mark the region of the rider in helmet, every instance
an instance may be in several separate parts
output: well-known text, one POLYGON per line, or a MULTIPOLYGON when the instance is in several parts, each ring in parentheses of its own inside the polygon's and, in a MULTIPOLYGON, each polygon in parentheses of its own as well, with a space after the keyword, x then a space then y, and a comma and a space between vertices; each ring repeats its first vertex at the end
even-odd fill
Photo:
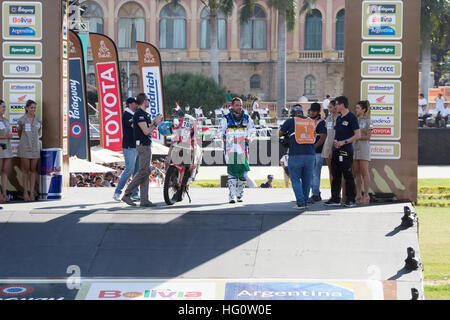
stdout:
POLYGON ((299 104, 295 104, 297 105, 292 106, 290 110, 290 117, 294 117, 303 116, 303 109, 301 105, 299 104))

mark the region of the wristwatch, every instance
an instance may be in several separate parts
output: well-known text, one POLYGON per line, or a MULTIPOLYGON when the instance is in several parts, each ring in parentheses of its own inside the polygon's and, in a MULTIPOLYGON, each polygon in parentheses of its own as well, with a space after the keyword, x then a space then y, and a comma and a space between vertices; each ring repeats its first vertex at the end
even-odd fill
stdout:
POLYGON ((349 144, 348 143, 347 139, 344 140, 345 144, 349 144))

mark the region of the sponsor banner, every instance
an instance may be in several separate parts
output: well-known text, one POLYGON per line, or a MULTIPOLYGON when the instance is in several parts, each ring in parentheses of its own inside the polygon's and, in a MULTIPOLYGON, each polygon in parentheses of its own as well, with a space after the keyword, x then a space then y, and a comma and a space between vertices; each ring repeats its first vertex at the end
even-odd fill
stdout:
POLYGON ((75 32, 69 31, 68 51, 70 55, 69 66, 69 71, 70 77, 69 82, 69 96, 70 106, 68 114, 69 118, 69 144, 70 156, 76 156, 81 159, 90 160, 90 155, 88 120, 85 73, 84 57, 81 40, 75 32))
MULTIPOLYGON (((143 42, 137 42, 137 46, 138 56, 141 73, 141 86, 142 92, 146 93, 149 98, 149 106, 148 111, 153 120, 158 114, 164 115, 164 105, 163 88, 161 58, 158 49, 151 44, 143 42)), ((164 138, 156 128, 153 133, 153 141, 160 143, 164 143, 164 138)))
POLYGON ((402 63, 399 61, 363 61, 361 65, 361 74, 363 78, 400 78, 402 75, 402 63))
POLYGON ((42 44, 37 42, 4 42, 2 48, 3 58, 10 59, 42 59, 42 44))
POLYGON ((101 116, 101 123, 100 128, 101 143, 104 148, 114 151, 122 151, 122 129, 121 125, 122 110, 121 91, 119 78, 117 49, 113 41, 108 37, 104 35, 95 33, 89 33, 96 73, 96 78, 101 116))
POLYGON ((234 283, 226 283, 225 292, 225 300, 354 300, 355 296, 354 289, 351 283, 347 283, 345 285, 338 285, 330 283, 298 282, 236 282, 234 283))
POLYGON ((371 104, 393 104, 395 100, 395 96, 394 95, 386 94, 369 94, 368 96, 367 94, 367 99, 370 103, 371 104))
POLYGON ((9 60, 7 61, 3 61, 3 75, 5 78, 12 77, 35 78, 40 78, 42 75, 42 61, 23 61, 9 60))
POLYGON ((397 80, 363 80, 361 83, 361 100, 368 100, 370 103, 371 113, 371 117, 374 128, 372 132, 372 140, 399 140, 401 137, 401 101, 402 97, 401 92, 401 81, 397 80))
POLYGON ((10 283, 0 283, 0 300, 74 300, 79 290, 75 289, 69 290, 66 283, 35 283, 27 281, 26 282, 10 283))
POLYGON ((379 126, 383 127, 384 126, 393 126, 395 125, 394 118, 393 116, 381 116, 375 115, 377 116, 372 115, 371 118, 372 125, 375 127, 379 126))
POLYGON ((370 142, 371 158, 374 159, 400 159, 401 157, 401 144, 398 142, 377 142, 372 141, 370 142))
POLYGON ((388 1, 384 2, 368 1, 363 1, 362 10, 362 37, 364 40, 371 39, 380 40, 384 39, 395 40, 400 40, 403 36, 403 5, 402 1, 388 1))
POLYGON ((401 59, 403 54, 402 50, 403 47, 401 42, 362 42, 362 57, 365 59, 401 59))
MULTIPOLYGON (((23 116, 27 100, 34 100, 37 104, 36 117, 42 122, 42 80, 9 79, 5 79, 3 82, 3 99, 7 107, 5 114, 7 118, 9 117, 11 124, 17 124, 17 119, 23 116)), ((18 138, 17 133, 17 127, 13 128, 14 138, 18 138)), ((42 135, 42 129, 40 134, 42 135)))
POLYGON ((395 107, 392 105, 371 105, 371 113, 374 114, 393 114, 394 112, 395 107))
POLYGON ((86 98, 84 92, 84 71, 82 67, 83 60, 80 58, 71 58, 69 70, 70 70, 69 89, 69 144, 70 156, 76 156, 81 159, 88 159, 88 138, 89 140, 87 129, 86 98))
POLYGON ((216 296, 216 284, 212 282, 162 282, 116 283, 91 283, 86 295, 85 300, 188 300, 213 300, 216 296))
POLYGON ((2 20, 3 40, 42 40, 42 27, 43 23, 42 18, 42 4, 38 2, 3 1, 2 6, 2 20))

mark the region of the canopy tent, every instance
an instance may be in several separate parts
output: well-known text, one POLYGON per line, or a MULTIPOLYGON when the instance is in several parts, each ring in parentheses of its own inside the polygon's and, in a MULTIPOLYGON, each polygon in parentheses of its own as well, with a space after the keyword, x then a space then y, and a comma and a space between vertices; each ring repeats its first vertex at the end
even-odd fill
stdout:
POLYGON ((102 163, 118 163, 122 164, 125 162, 122 154, 121 153, 102 148, 98 146, 94 146, 96 147, 91 147, 91 158, 92 162, 101 164, 102 163))
POLYGON ((80 159, 75 156, 69 158, 69 172, 72 173, 99 173, 114 172, 115 170, 86 160, 80 159))

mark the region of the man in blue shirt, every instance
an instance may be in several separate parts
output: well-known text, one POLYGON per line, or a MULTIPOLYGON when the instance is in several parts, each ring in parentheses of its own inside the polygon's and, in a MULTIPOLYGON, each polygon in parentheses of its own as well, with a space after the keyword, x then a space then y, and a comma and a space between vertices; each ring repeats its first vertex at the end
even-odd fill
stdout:
MULTIPOLYGON (((135 98, 130 97, 126 101, 127 106, 123 114, 122 119, 123 137, 122 144, 122 148, 124 156, 125 162, 125 170, 122 172, 113 197, 115 201, 120 201, 121 192, 132 173, 134 178, 139 169, 139 157, 138 153, 136 149, 136 143, 134 138, 133 125, 133 116, 137 108, 137 103, 135 98)), ((138 191, 140 190, 136 189, 133 194, 131 198, 137 201, 139 200, 138 191)))
POLYGON ((333 147, 331 165, 332 175, 333 177, 331 189, 332 195, 331 199, 326 202, 325 205, 330 206, 340 206, 340 197, 342 176, 344 177, 346 186, 346 201, 343 206, 350 207, 354 207, 356 194, 355 189, 355 183, 352 171, 353 157, 353 147, 352 143, 360 138, 360 130, 358 120, 356 116, 348 110, 349 103, 347 98, 344 95, 335 99, 336 103, 336 109, 340 114, 336 120, 335 127, 335 141, 333 147))
POLYGON ((327 130, 325 125, 325 121, 321 119, 320 110, 321 112, 321 107, 319 103, 313 103, 309 110, 309 114, 310 118, 314 120, 316 124, 316 129, 315 152, 315 158, 313 174, 312 183, 312 196, 310 200, 312 203, 321 201, 320 184, 321 171, 323 162, 322 154, 323 145, 326 139, 327 134, 327 130))
POLYGON ((314 165, 315 151, 314 145, 316 136, 316 126, 314 120, 301 115, 300 110, 296 113, 296 108, 292 107, 295 113, 295 117, 289 119, 284 122, 279 131, 279 136, 289 135, 289 149, 288 168, 297 204, 296 208, 300 210, 306 209, 312 178, 314 165))

